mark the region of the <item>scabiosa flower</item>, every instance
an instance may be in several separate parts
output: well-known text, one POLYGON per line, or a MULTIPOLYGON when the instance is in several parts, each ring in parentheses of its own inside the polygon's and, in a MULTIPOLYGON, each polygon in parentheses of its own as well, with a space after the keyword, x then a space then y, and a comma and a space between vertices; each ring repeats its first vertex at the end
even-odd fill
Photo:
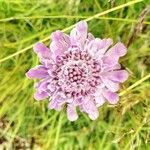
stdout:
POLYGON ((40 81, 35 85, 36 91, 34 96, 36 100, 41 100, 49 97, 50 101, 48 107, 50 109, 54 109, 60 111, 65 104, 67 107, 67 116, 70 121, 75 121, 78 117, 76 110, 76 107, 79 107, 80 111, 87 113, 91 120, 95 120, 99 116, 99 112, 97 108, 102 105, 107 101, 111 104, 115 104, 118 102, 119 98, 116 92, 119 90, 119 84, 123 82, 128 79, 128 74, 126 70, 121 70, 121 67, 118 61, 120 57, 124 56, 126 53, 126 47, 120 42, 111 47, 110 47, 113 43, 111 39, 105 39, 95 38, 92 34, 87 31, 88 29, 86 21, 79 21, 76 25, 72 30, 69 35, 66 34, 60 31, 53 32, 51 36, 52 41, 48 49, 43 43, 37 43, 34 47, 34 51, 38 56, 40 60, 40 65, 33 68, 26 73, 27 77, 31 79, 36 78, 40 81))

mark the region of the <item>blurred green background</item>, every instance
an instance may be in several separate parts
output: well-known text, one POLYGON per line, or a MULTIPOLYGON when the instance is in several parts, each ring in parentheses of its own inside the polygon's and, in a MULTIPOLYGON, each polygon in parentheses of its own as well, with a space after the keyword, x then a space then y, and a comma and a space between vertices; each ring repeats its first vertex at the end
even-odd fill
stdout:
MULTIPOLYGON (((128 48, 128 54, 120 60, 124 67, 129 71, 130 77, 122 86, 121 92, 123 91, 150 73, 150 0, 79 0, 0 0, 0 149, 13 150, 56 150, 54 149, 63 150, 150 150, 150 79, 146 80, 120 97, 120 101, 117 105, 113 106, 106 104, 99 108, 100 114, 99 118, 95 121, 91 121, 85 114, 79 112, 79 119, 75 122, 68 122, 65 110, 61 112, 51 111, 47 109, 48 100, 38 102, 33 99, 34 88, 33 86, 34 82, 26 78, 25 74, 28 69, 38 64, 38 59, 32 49, 32 45, 36 42, 44 39, 44 43, 48 46, 50 42, 49 38, 52 31, 64 29, 74 24, 80 20, 93 17, 88 23, 89 27, 89 31, 93 33, 96 37, 105 38, 111 37, 115 43, 121 40, 128 48), (107 10, 112 12, 106 14, 95 18, 94 15, 107 10), (129 6, 125 7, 126 3, 129 6)), ((65 33, 69 33, 68 29, 65 33)))

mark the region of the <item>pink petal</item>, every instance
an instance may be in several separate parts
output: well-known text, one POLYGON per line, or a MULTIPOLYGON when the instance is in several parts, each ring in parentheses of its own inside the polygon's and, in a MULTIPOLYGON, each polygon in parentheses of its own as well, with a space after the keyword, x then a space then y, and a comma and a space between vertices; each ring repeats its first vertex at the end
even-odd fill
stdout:
POLYGON ((50 101, 48 105, 49 110, 50 109, 54 109, 58 111, 62 110, 62 106, 57 100, 54 99, 50 100, 50 101))
POLYGON ((37 52, 37 54, 41 60, 44 59, 50 59, 51 57, 51 53, 50 49, 46 47, 43 43, 36 43, 33 48, 35 52, 36 54, 37 52))
POLYGON ((52 97, 52 99, 58 100, 56 101, 60 104, 64 104, 66 101, 66 96, 63 92, 59 91, 60 92, 56 92, 52 97))
POLYGON ((127 52, 127 50, 123 43, 119 42, 118 43, 108 50, 106 53, 107 56, 112 56, 119 57, 124 56, 127 52))
POLYGON ((89 114, 89 118, 92 120, 96 120, 98 118, 99 114, 98 110, 96 111, 90 112, 89 114))
POLYGON ((93 39, 93 40, 89 42, 88 47, 88 49, 89 53, 93 56, 97 56, 95 57, 100 59, 102 56, 110 46, 111 44, 112 46, 113 41, 112 43, 112 39, 102 39, 97 38, 93 39))
POLYGON ((118 63, 119 57, 111 56, 106 56, 102 57, 102 63, 103 61, 102 66, 106 68, 111 68, 117 65, 118 63))
POLYGON ((103 105, 105 102, 105 97, 104 99, 103 95, 98 95, 100 96, 95 97, 95 100, 98 107, 103 105))
POLYGON ((73 102, 72 102, 74 106, 78 106, 82 104, 83 102, 82 98, 78 97, 80 98, 74 98, 73 102))
POLYGON ((67 109, 67 116, 70 121, 74 121, 78 119, 78 115, 76 111, 76 108, 72 105, 68 104, 67 109))
POLYGON ((88 45, 91 41, 95 39, 95 37, 90 33, 88 33, 87 36, 84 46, 84 50, 87 51, 88 49, 88 45))
POLYGON ((48 73, 45 67, 41 66, 36 66, 36 67, 29 70, 26 74, 27 77, 31 79, 36 78, 41 79, 39 78, 44 78, 48 76, 48 73))
POLYGON ((101 53, 101 55, 105 53, 106 51, 113 43, 112 39, 108 38, 109 39, 102 39, 100 43, 100 48, 98 54, 100 55, 101 53))
POLYGON ((108 100, 110 104, 116 104, 118 102, 119 98, 119 97, 116 93, 106 90, 104 91, 103 92, 103 96, 108 100))
POLYGON ((71 30, 73 31, 70 32, 71 45, 74 46, 78 46, 82 49, 83 49, 85 41, 86 41, 87 35, 87 31, 88 27, 86 22, 85 21, 81 21, 77 23, 75 28, 71 30))
POLYGON ((43 91, 44 92, 40 92, 37 90, 34 95, 34 98, 37 100, 42 100, 48 97, 49 96, 47 92, 43 91))
POLYGON ((104 71, 106 72, 116 70, 121 69, 121 65, 119 64, 115 64, 117 65, 111 65, 106 67, 105 65, 104 71))
POLYGON ((52 92, 54 92, 56 89, 56 85, 57 84, 53 83, 53 81, 46 87, 52 92))
POLYGON ((47 92, 48 88, 47 89, 49 82, 46 78, 45 80, 41 80, 41 81, 35 84, 35 88, 40 92, 44 92, 43 91, 47 92))
POLYGON ((107 77, 113 81, 120 82, 122 83, 127 80, 128 76, 128 72, 125 70, 115 70, 117 71, 112 71, 107 73, 107 77))
POLYGON ((103 76, 101 77, 102 81, 105 85, 110 91, 115 92, 119 90, 119 84, 114 82, 103 76))
POLYGON ((105 86, 100 85, 99 87, 98 85, 96 92, 94 94, 96 105, 98 107, 104 104, 105 103, 105 99, 103 95, 102 96, 103 88, 105 86))
POLYGON ((55 58, 58 56, 60 56, 66 51, 67 51, 70 46, 70 40, 69 36, 60 31, 56 31, 52 33, 51 37, 52 41, 50 45, 50 48, 53 53, 55 58))
POLYGON ((88 51, 92 56, 96 56, 95 55, 98 51, 99 49, 100 51, 101 46, 101 42, 102 40, 98 38, 97 38, 93 39, 93 40, 89 42, 88 47, 88 51))
POLYGON ((84 112, 85 110, 86 114, 87 112, 91 120, 93 120, 97 119, 99 115, 99 111, 97 109, 96 105, 93 101, 92 99, 87 102, 81 105, 84 112))
POLYGON ((94 38, 93 34, 89 33, 88 32, 87 39, 90 41, 94 39, 94 38))

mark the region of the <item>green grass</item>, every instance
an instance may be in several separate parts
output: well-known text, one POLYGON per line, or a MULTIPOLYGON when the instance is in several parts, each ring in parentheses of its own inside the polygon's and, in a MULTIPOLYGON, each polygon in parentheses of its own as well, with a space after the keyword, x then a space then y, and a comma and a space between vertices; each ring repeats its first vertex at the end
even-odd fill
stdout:
POLYGON ((34 88, 33 87, 33 82, 25 77, 25 74, 28 69, 38 64, 38 58, 33 52, 32 45, 39 40, 43 41, 47 46, 50 43, 49 38, 52 31, 61 29, 68 33, 72 25, 78 21, 84 19, 88 20, 89 29, 96 37, 105 38, 109 37, 113 39, 114 43, 120 40, 124 43, 127 44, 134 31, 136 24, 138 24, 140 14, 146 6, 150 4, 150 0, 142 0, 138 3, 130 4, 141 0, 115 0, 115 6, 111 7, 111 2, 99 0, 43 0, 45 1, 35 0, 31 1, 27 0, 0 0, 0 144, 0 148, 5 147, 9 150, 13 149, 18 150, 17 143, 24 143, 32 149, 38 150, 54 150, 52 149, 65 150, 149 150, 150 148, 150 72, 150 14, 146 15, 143 26, 145 27, 142 31, 138 33, 128 48, 128 54, 119 61, 130 71, 130 78, 122 86, 119 103, 114 106, 106 104, 99 109, 100 115, 96 121, 92 121, 84 114, 79 112, 79 119, 75 122, 68 122, 65 110, 61 112, 51 111, 47 109, 48 100, 38 102, 33 99, 34 88), (11 147, 13 144, 14 148, 11 147))

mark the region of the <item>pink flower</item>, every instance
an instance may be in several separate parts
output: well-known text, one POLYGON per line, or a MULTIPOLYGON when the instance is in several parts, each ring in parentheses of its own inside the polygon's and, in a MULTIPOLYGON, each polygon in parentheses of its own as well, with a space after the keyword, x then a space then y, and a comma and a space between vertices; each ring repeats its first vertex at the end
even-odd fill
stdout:
POLYGON ((116 92, 119 90, 119 84, 124 82, 128 78, 128 74, 126 70, 122 70, 118 61, 120 57, 124 56, 126 53, 126 47, 120 42, 111 47, 110 47, 113 43, 111 39, 105 39, 95 38, 92 34, 87 31, 88 27, 86 21, 81 21, 76 24, 74 29, 70 32, 70 36, 60 31, 53 32, 51 36, 52 41, 48 49, 43 43, 38 43, 34 46, 34 50, 37 54, 40 60, 40 65, 34 68, 30 69, 27 73, 27 77, 31 79, 36 78, 40 80, 35 86, 36 92, 34 96, 36 100, 41 100, 50 97, 50 101, 48 107, 50 109, 54 109, 60 111, 65 104, 67 107, 67 116, 70 121, 74 121, 79 117, 76 111, 76 107, 79 107, 81 111, 87 113, 91 120, 95 120, 99 115, 98 107, 102 105, 107 101, 111 104, 115 104, 118 102, 119 98, 116 92))

